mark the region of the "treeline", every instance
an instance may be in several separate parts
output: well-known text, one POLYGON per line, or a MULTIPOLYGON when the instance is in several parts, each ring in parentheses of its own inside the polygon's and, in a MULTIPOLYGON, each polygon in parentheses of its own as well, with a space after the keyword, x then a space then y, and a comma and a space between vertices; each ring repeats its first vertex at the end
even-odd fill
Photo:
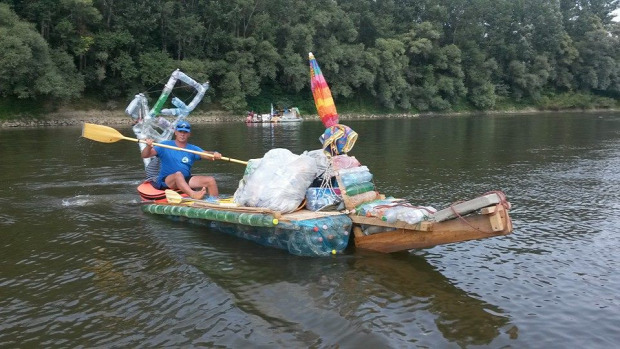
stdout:
POLYGON ((245 110, 252 99, 276 91, 310 99, 309 84, 308 51, 315 54, 337 101, 358 101, 386 110, 409 111, 444 111, 464 109, 492 110, 506 103, 535 105, 545 108, 580 107, 579 103, 596 98, 598 106, 613 107, 620 95, 620 24, 612 21, 612 12, 620 7, 618 0, 244 0, 0 0, 0 95, 7 98, 63 101, 94 95, 103 100, 127 98, 155 86, 160 87, 174 69, 179 68, 199 81, 210 80, 212 88, 207 95, 212 103, 231 112, 245 110))

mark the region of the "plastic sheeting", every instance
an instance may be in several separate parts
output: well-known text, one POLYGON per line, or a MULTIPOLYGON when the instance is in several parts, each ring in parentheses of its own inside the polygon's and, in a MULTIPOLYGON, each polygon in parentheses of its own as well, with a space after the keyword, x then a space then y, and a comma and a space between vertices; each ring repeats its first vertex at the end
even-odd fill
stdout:
POLYGON ((326 170, 322 167, 320 155, 313 152, 296 155, 286 149, 278 148, 268 151, 260 161, 250 161, 246 173, 234 195, 234 201, 244 206, 267 208, 284 213, 292 212, 299 207, 305 196, 307 189, 315 178, 326 170))

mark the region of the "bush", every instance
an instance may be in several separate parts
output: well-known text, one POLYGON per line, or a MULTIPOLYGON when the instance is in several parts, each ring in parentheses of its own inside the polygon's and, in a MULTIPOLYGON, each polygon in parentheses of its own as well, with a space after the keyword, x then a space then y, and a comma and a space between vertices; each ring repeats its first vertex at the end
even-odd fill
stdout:
POLYGON ((580 109, 584 110, 589 109, 610 109, 618 106, 616 101, 611 98, 593 95, 588 93, 567 92, 557 95, 549 95, 542 98, 537 105, 540 108, 544 110, 561 110, 580 109))

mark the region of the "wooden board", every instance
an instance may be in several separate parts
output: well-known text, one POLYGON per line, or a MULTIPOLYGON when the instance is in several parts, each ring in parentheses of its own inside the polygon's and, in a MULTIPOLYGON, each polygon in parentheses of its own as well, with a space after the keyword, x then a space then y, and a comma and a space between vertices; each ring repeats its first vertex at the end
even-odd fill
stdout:
POLYGON ((289 213, 283 214, 279 218, 279 220, 284 221, 299 221, 319 218, 331 216, 343 215, 344 213, 337 211, 311 211, 306 209, 302 209, 297 211, 289 213))
POLYGON ((443 209, 431 215, 432 220, 439 222, 455 218, 459 215, 465 215, 480 209, 484 207, 495 205, 501 202, 501 198, 495 193, 491 193, 486 195, 482 196, 463 202, 458 203, 450 206, 450 207, 443 209))
POLYGON ((510 234, 512 230, 512 224, 507 211, 504 207, 498 205, 494 212, 486 214, 475 214, 442 222, 436 222, 432 224, 432 229, 425 231, 400 228, 396 230, 377 233, 370 235, 354 234, 356 248, 388 253, 392 252, 431 247, 443 244, 466 241, 510 234), (498 227, 503 228, 498 231, 498 227))

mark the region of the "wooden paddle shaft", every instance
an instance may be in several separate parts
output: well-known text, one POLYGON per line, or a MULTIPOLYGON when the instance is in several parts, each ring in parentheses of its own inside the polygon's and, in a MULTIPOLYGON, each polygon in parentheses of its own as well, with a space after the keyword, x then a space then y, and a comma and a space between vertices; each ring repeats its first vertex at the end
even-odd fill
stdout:
MULTIPOLYGON (((146 143, 146 141, 124 136, 118 131, 113 128, 106 126, 87 123, 84 123, 82 131, 82 137, 105 143, 112 143, 121 140, 127 140, 142 143, 146 143)), ((205 152, 200 152, 178 147, 156 143, 152 143, 155 145, 176 150, 188 152, 206 156, 213 158, 213 155, 205 152)), ((247 165, 248 162, 221 156, 221 160, 247 165)))
MULTIPOLYGON (((192 153, 194 154, 207 156, 213 158, 213 155, 206 152, 201 152, 184 148, 153 142, 152 144, 160 147, 192 153)), ((220 159, 226 161, 247 165, 247 162, 222 156, 220 159)), ((122 136, 126 140, 135 141, 141 143, 147 144, 145 140, 128 137, 122 136)))

